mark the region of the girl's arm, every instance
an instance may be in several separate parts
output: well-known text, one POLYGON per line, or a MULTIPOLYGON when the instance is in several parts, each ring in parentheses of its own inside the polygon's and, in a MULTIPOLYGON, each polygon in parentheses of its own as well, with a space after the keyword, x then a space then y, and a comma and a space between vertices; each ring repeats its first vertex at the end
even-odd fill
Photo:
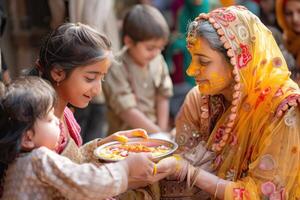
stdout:
POLYGON ((64 157, 57 154, 46 148, 42 147, 34 151, 32 156, 33 170, 42 182, 57 189, 62 194, 69 199, 80 199, 82 200, 103 199, 114 196, 126 191, 128 184, 128 173, 129 175, 128 165, 124 162, 119 162, 105 165, 98 167, 92 164, 84 164, 80 165, 75 163, 64 157))

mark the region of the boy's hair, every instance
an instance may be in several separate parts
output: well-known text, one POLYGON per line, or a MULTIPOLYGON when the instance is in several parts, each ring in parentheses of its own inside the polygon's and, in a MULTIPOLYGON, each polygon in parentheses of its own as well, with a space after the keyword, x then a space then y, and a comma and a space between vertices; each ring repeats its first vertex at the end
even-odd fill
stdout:
POLYGON ((167 23, 165 19, 159 11, 155 8, 151 6, 138 4, 133 7, 126 15, 124 19, 123 26, 123 37, 127 35, 135 42, 139 42, 154 39, 163 39, 168 40, 169 34, 169 28, 167 23))
MULTIPOLYGON (((8 86, 3 96, 0 97, 0 165, 7 165, 12 162, 21 151, 21 140, 24 132, 32 128, 36 120, 43 117, 53 108, 56 101, 56 95, 54 89, 50 85, 40 78, 28 76, 29 77, 21 77, 15 80, 12 84, 8 86)), ((1 179, 1 173, 0 175, 0 181, 1 179)))
POLYGON ((108 57, 107 51, 111 51, 111 44, 109 40, 103 35, 98 32, 94 29, 87 25, 79 23, 66 23, 59 26, 46 37, 40 50, 39 57, 36 63, 36 68, 30 71, 28 75, 37 75, 41 74, 44 79, 48 80, 53 83, 54 81, 52 78, 50 73, 53 68, 56 67, 60 68, 66 71, 67 75, 73 70, 77 67, 84 66, 91 64, 97 61, 100 61, 108 57))

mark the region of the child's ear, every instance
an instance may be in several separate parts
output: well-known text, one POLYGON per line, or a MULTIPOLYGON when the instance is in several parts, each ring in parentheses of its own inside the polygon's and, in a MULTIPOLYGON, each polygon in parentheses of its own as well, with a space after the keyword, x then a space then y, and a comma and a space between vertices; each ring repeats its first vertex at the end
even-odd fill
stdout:
POLYGON ((60 68, 54 67, 51 71, 50 73, 53 80, 57 83, 58 83, 64 80, 66 76, 66 74, 64 70, 60 68))
POLYGON ((35 144, 33 140, 34 133, 33 130, 29 129, 31 130, 27 130, 23 135, 21 142, 22 149, 29 150, 33 149, 35 146, 35 144))
POLYGON ((130 47, 133 46, 134 42, 128 35, 125 35, 124 38, 124 43, 126 47, 130 47))

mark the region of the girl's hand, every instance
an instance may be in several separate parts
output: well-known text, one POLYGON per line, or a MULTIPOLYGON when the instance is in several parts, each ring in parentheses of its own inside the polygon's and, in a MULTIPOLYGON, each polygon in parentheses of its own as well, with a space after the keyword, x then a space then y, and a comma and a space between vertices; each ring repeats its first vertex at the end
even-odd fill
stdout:
POLYGON ((116 140, 120 142, 121 143, 126 143, 128 142, 128 138, 137 137, 141 137, 147 139, 148 137, 148 136, 147 132, 143 129, 131 129, 133 130, 119 131, 117 132, 112 135, 114 140, 116 140))
POLYGON ((121 143, 126 143, 128 142, 128 138, 137 137, 148 138, 148 136, 147 132, 143 129, 133 129, 131 130, 119 131, 101 140, 99 140, 98 145, 99 146, 108 142, 115 141, 119 141, 121 143))

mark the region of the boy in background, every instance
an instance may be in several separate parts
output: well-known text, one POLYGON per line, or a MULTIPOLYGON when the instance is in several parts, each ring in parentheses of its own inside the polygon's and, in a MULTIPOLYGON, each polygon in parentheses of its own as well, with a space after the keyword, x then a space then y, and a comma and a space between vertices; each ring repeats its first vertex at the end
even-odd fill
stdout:
POLYGON ((172 95, 172 85, 167 66, 161 52, 168 40, 169 34, 169 28, 166 21, 160 12, 154 7, 147 5, 136 5, 129 11, 125 17, 123 25, 123 35, 124 47, 116 57, 117 63, 114 63, 109 72, 106 76, 103 84, 103 88, 108 108, 108 112, 109 134, 113 133, 117 131, 136 127, 145 129, 149 133, 165 132, 168 131, 169 110, 169 99, 172 95))

